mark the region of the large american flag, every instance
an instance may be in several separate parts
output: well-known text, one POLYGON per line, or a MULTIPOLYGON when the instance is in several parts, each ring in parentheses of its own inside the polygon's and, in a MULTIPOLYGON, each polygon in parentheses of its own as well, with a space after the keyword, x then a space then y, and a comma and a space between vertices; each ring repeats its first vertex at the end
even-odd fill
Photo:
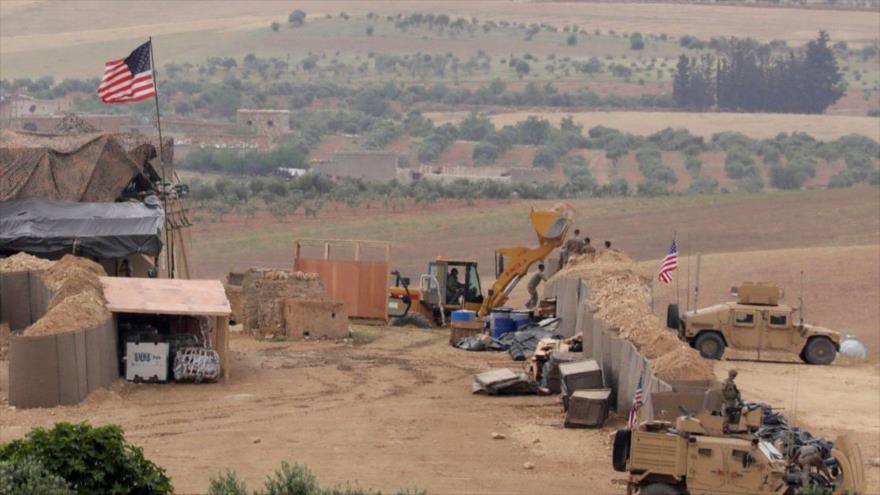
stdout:
POLYGON ((678 253, 675 239, 673 239, 667 255, 663 260, 657 276, 658 280, 664 283, 670 283, 672 280, 672 272, 676 270, 678 266, 678 253))
POLYGON ((118 103, 127 103, 140 101, 156 96, 156 89, 151 64, 151 40, 137 47, 127 58, 106 62, 104 74, 97 91, 102 101, 109 104, 118 103))
POLYGON ((638 413, 644 402, 643 382, 641 376, 633 397, 633 401, 629 412, 627 428, 632 430, 637 426, 638 420, 638 413))

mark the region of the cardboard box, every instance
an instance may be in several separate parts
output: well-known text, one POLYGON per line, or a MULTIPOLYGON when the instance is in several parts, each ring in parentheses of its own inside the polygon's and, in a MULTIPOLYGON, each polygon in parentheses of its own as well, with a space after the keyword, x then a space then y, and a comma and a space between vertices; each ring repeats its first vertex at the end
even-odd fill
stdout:
POLYGON ((604 423, 608 415, 609 401, 611 393, 611 389, 598 389, 594 390, 577 390, 569 397, 564 426, 568 427, 601 427, 604 423))

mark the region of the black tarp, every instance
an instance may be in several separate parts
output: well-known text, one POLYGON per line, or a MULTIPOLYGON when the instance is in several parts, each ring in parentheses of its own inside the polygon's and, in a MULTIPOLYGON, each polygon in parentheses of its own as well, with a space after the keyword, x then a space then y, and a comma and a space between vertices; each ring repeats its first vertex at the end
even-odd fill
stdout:
POLYGON ((160 207, 133 202, 113 203, 86 203, 50 200, 42 198, 28 198, 28 199, 0 202, 0 251, 15 252, 23 251, 34 254, 49 255, 67 253, 74 253, 100 259, 121 258, 133 254, 158 255, 162 247, 160 232, 164 222, 164 213, 160 207))

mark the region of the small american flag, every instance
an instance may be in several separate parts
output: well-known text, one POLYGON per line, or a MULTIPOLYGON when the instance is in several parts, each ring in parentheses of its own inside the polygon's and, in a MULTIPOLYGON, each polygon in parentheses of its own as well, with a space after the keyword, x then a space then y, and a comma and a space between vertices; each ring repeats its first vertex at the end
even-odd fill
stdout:
POLYGON ((151 42, 149 41, 136 48, 127 58, 106 62, 104 74, 97 91, 102 101, 109 104, 137 102, 147 99, 156 95, 156 89, 151 64, 151 42))
POLYGON ((628 429, 632 430, 637 426, 638 420, 638 413, 644 401, 643 384, 641 376, 637 388, 634 394, 633 399, 628 418, 628 429))
POLYGON ((678 253, 675 239, 673 239, 667 255, 663 260, 657 276, 658 280, 664 283, 670 283, 672 280, 672 272, 676 270, 678 266, 678 253))

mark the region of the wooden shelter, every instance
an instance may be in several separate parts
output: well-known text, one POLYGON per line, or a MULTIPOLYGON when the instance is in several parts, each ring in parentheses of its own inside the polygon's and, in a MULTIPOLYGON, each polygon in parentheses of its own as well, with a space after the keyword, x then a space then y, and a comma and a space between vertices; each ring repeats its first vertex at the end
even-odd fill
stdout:
POLYGON ((108 309, 114 313, 129 314, 175 315, 186 316, 205 316, 211 320, 212 346, 219 356, 222 375, 225 379, 229 377, 229 331, 228 320, 231 310, 223 285, 219 280, 197 280, 111 277, 100 277, 108 309))

